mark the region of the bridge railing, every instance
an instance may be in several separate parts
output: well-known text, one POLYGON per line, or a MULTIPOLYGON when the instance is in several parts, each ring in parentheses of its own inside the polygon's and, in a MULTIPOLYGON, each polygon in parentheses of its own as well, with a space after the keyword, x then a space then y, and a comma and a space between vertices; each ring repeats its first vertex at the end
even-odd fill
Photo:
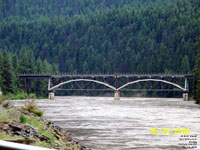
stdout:
POLYGON ((0 150, 54 150, 56 149, 51 149, 45 148, 34 146, 22 144, 12 142, 4 141, 0 140, 0 150))

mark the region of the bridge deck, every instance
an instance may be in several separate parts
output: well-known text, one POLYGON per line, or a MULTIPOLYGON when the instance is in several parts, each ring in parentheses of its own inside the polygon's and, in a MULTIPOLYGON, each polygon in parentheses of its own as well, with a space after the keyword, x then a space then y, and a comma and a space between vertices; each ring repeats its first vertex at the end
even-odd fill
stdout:
POLYGON ((153 77, 160 78, 164 78, 168 77, 175 78, 192 78, 195 76, 192 74, 19 74, 18 76, 21 78, 62 78, 66 77, 75 78, 81 77, 79 78, 84 78, 91 77, 89 78, 101 77, 106 78, 110 77, 117 78, 125 77, 128 78, 132 77, 141 78, 147 77, 148 78, 155 78, 153 77))

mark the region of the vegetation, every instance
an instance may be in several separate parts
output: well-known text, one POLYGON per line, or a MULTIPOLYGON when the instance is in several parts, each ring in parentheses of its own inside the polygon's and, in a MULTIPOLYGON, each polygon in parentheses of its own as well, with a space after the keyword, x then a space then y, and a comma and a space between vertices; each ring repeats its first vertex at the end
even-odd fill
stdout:
POLYGON ((195 74, 194 90, 194 98, 196 101, 196 103, 200 104, 200 38, 198 38, 198 40, 196 44, 198 48, 198 53, 196 59, 195 74))
POLYGON ((67 149, 72 150, 79 150, 80 148, 80 146, 75 144, 76 145, 74 145, 69 142, 65 141, 58 135, 56 135, 53 129, 53 127, 49 126, 47 126, 47 123, 38 116, 37 115, 33 115, 30 113, 28 113, 23 110, 16 108, 12 108, 8 109, 4 108, 3 109, 0 114, 0 138, 1 140, 12 141, 18 141, 30 142, 29 144, 37 146, 45 147, 50 148, 55 148, 61 150, 67 149), (32 127, 35 128, 40 135, 43 135, 49 139, 49 141, 41 140, 38 138, 32 137, 27 139, 20 135, 12 135, 7 133, 3 130, 1 130, 1 125, 2 125, 7 122, 11 122, 9 123, 15 125, 15 124, 20 125, 20 123, 22 123, 26 126, 32 127))
POLYGON ((55 64, 53 69, 52 65, 47 62, 46 60, 42 61, 39 57, 36 61, 31 51, 30 54, 28 51, 22 50, 19 56, 19 57, 23 58, 18 60, 18 57, 6 51, 0 52, 0 64, 1 68, 0 73, 0 80, 1 78, 0 84, 2 91, 4 95, 2 100, 9 99, 19 99, 34 98, 45 97, 47 94, 47 82, 49 81, 39 81, 41 80, 34 81, 30 83, 30 92, 31 92, 28 96, 26 93, 22 92, 22 87, 24 87, 24 82, 19 80, 18 75, 20 73, 39 73, 44 74, 51 73, 57 73, 57 68, 55 64), (35 96, 34 92, 35 93, 37 94, 35 96))
MULTIPOLYGON (((0 20, 3 20, 0 24, 0 50, 1 80, 0 85, 4 94, 11 93, 17 93, 23 86, 23 81, 18 82, 17 75, 19 73, 84 73, 191 73, 195 66, 195 60, 197 52, 196 40, 200 33, 199 27, 200 25, 200 0, 194 0, 119 0, 103 1, 95 0, 61 0, 57 1, 51 0, 40 0, 36 1, 32 0, 5 0, 0 0, 0 20)), ((31 82, 31 93, 36 93, 37 96, 46 96, 47 81, 37 81, 31 82)))
MULTIPOLYGON (((6 142, 6 140, 13 141, 19 141, 22 140, 20 141, 26 140, 24 138, 20 136, 15 136, 17 135, 13 136, 9 135, 4 132, 1 132, 0 130, 1 135, 0 133, 0 138, 1 140, 5 140, 6 142)), ((32 139, 28 140, 32 142, 30 143, 35 146, 46 147, 50 147, 50 144, 43 141, 41 141, 38 139, 32 139)))
POLYGON ((34 100, 32 100, 28 102, 25 107, 21 108, 24 110, 30 112, 28 113, 32 113, 40 117, 43 115, 43 112, 37 108, 35 104, 34 105, 34 100))
POLYGON ((18 92, 20 93, 15 93, 11 94, 13 93, 8 93, 5 95, 3 95, 3 100, 12 100, 16 99, 14 100, 19 99, 28 99, 26 98, 34 99, 39 98, 41 97, 37 97, 36 94, 32 93, 31 92, 28 96, 28 94, 23 92, 18 92))
MULTIPOLYGON (((94 13, 99 13, 103 12, 108 11, 111 9, 120 9, 125 7, 128 8, 138 7, 142 7, 142 5, 147 5, 155 2, 159 3, 163 0, 125 0, 127 1, 121 0, 110 0, 108 1, 104 0, 98 1, 100 0, 81 0, 83 1, 75 0, 61 0, 57 1, 53 0, 42 0, 36 1, 32 0, 26 1, 28 0, 0 0, 0 7, 1 5, 0 14, 0 19, 4 21, 11 21, 15 20, 20 21, 24 20, 26 21, 41 19, 51 18, 51 19, 58 16, 60 17, 65 16, 71 17, 77 15, 86 16, 90 15, 94 13)), ((173 0, 164 0, 167 2, 173 0)))
POLYGON ((21 123, 26 123, 27 122, 27 118, 23 115, 20 115, 19 119, 21 123))

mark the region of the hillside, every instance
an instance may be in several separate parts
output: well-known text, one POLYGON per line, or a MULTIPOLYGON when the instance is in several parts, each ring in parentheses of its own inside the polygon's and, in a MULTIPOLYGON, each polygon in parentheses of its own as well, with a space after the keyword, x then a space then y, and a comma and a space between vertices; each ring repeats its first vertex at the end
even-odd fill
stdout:
POLYGON ((22 49, 33 51, 35 57, 43 60, 47 59, 51 63, 58 63, 60 72, 95 73, 129 73, 138 72, 142 73, 185 72, 190 72, 194 67, 196 51, 195 42, 198 35, 199 35, 200 13, 199 9, 200 1, 186 1, 176 1, 176 3, 163 3, 159 6, 149 5, 144 8, 130 9, 111 9, 105 13, 97 14, 87 17, 76 16, 71 18, 62 17, 51 20, 47 18, 43 20, 19 22, 8 22, 0 24, 0 49, 9 51, 18 55, 22 49))
MULTIPOLYGON (((7 51, 0 54, 0 58, 3 60, 5 53, 10 60, 10 68, 14 68, 14 72, 10 71, 10 80, 17 80, 13 77, 18 73, 120 73, 188 73, 192 72, 195 66, 195 61, 197 53, 197 45, 195 44, 200 32, 199 28, 200 24, 200 1, 196 0, 169 0, 165 1, 155 0, 149 1, 145 0, 141 1, 119 0, 107 1, 89 0, 78 1, 74 0, 44 1, 39 0, 37 1, 28 0, 18 1, 7 1, 1 0, 0 6, 1 6, 0 41, 0 47, 1 51, 7 51)), ((22 83, 18 83, 9 89, 15 88, 15 90, 9 90, 9 92, 17 91, 22 83)), ((6 59, 5 62, 0 61, 0 65, 5 71, 9 70, 5 67, 6 59)), ((41 82, 30 85, 33 92, 36 86, 41 84, 41 82)), ((38 89, 37 95, 42 94, 41 89, 38 89)), ((8 75, 1 73, 3 78, 8 75)), ((4 85, 7 81, 0 83, 0 85, 4 85)), ((43 84, 42 89, 47 89, 43 84)), ((14 83, 15 81, 9 82, 14 83)))
MULTIPOLYGON (((56 17, 67 16, 71 17, 75 15, 84 15, 89 16, 94 13, 104 12, 111 9, 115 9, 119 8, 120 9, 125 7, 128 8, 133 8, 141 7, 152 4, 157 4, 163 0, 108 0, 75 0, 0 0, 0 20, 9 21, 15 20, 16 21, 28 20, 28 21, 41 19, 48 18, 52 19, 56 17)), ((167 2, 172 1, 174 0, 165 0, 167 2)))

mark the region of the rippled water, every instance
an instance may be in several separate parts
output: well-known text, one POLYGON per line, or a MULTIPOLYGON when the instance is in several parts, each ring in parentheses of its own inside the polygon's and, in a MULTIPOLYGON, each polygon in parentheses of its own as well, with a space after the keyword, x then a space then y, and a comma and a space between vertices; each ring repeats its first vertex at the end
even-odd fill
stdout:
MULTIPOLYGON (((181 135, 150 135, 150 128, 190 128, 191 135, 197 135, 198 149, 194 149, 196 150, 200 149, 200 106, 193 103, 195 102, 182 101, 182 99, 151 98, 123 98, 119 101, 115 101, 113 97, 56 97, 56 100, 52 101, 48 100, 42 100, 36 101, 37 105, 44 111, 44 116, 49 120, 53 121, 61 127, 71 132, 74 137, 90 148, 96 150, 134 150, 132 149, 141 150, 177 150, 184 149, 177 145, 180 143, 188 143, 188 141, 180 141, 181 135)), ((22 105, 22 101, 15 101, 16 105, 22 105)))

